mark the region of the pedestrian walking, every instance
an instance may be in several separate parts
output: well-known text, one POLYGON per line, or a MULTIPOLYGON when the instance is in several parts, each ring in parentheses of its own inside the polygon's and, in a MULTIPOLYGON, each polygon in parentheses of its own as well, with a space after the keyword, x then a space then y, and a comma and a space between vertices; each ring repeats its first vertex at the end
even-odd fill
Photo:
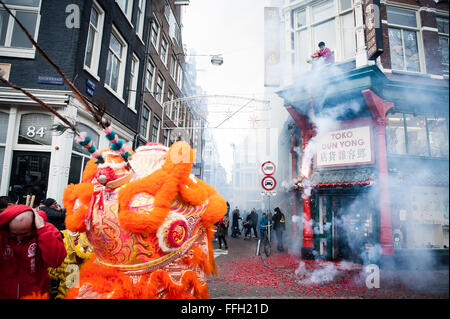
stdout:
POLYGON ((251 221, 252 221, 251 225, 251 229, 253 229, 253 233, 255 238, 258 238, 257 229, 258 220, 258 216, 255 209, 253 209, 250 214, 251 221))
POLYGON ((222 241, 224 244, 224 246, 226 250, 228 249, 227 242, 225 237, 226 237, 227 230, 229 225, 229 221, 228 216, 225 215, 216 225, 217 227, 217 232, 219 245, 219 249, 222 249, 222 241))
POLYGON ((273 224, 277 239, 277 250, 281 252, 285 251, 284 250, 283 243, 283 233, 285 229, 285 217, 284 215, 279 208, 279 207, 274 208, 275 213, 272 218, 273 224))
POLYGON ((232 232, 231 237, 235 238, 242 234, 239 228, 239 220, 242 220, 242 218, 240 215, 238 207, 237 206, 233 212, 232 221, 232 232))
POLYGON ((20 298, 34 294, 43 295, 48 293, 49 285, 49 280, 48 267, 57 267, 63 262, 66 255, 66 250, 60 232, 51 224, 46 221, 46 215, 41 211, 34 211, 31 207, 24 205, 14 205, 9 207, 0 214, 0 299, 11 299, 20 298))

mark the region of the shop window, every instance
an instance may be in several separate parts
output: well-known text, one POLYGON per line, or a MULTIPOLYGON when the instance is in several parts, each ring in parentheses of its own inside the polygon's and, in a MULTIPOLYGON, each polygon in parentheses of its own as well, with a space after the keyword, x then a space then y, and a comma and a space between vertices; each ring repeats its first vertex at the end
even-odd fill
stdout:
POLYGON ((427 117, 430 147, 431 157, 440 157, 449 158, 448 127, 447 119, 442 117, 427 117))
POLYGON ((447 16, 447 18, 441 17, 437 17, 436 19, 438 30, 439 37, 439 41, 441 56, 442 71, 444 75, 449 75, 449 20, 447 16))
POLYGON ((53 123, 53 117, 49 115, 41 114, 25 114, 21 116, 19 131, 18 144, 44 145, 51 145, 52 141, 52 134, 50 129, 53 123))
POLYGON ((445 117, 438 117, 397 113, 388 114, 389 123, 386 129, 386 134, 387 150, 389 154, 405 155, 404 154, 420 156, 427 156, 442 158, 449 158, 448 129, 448 119, 445 117))
POLYGON ((426 125, 426 120, 424 116, 417 116, 405 114, 405 118, 407 133, 407 148, 408 154, 412 155, 425 156, 429 156, 427 136, 426 125))
POLYGON ((388 115, 389 125, 387 126, 387 130, 386 134, 387 138, 387 149, 389 154, 406 154, 406 148, 405 131, 404 118, 402 113, 397 113, 388 115))
POLYGON ((7 136, 8 128, 9 114, 2 112, 0 112, 0 181, 2 180, 2 176, 4 156, 6 140, 7 136))
POLYGON ((391 63, 392 70, 407 71, 420 72, 420 61, 417 37, 418 33, 416 12, 411 10, 402 9, 393 7, 387 7, 387 17, 389 28, 388 28, 391 63))
POLYGON ((401 197, 401 200, 393 201, 391 205, 394 242, 395 247, 401 249, 419 249, 448 248, 449 242, 448 236, 449 214, 449 199, 448 188, 443 187, 419 186, 411 186, 407 188, 407 192, 393 192, 391 198, 401 197))
MULTIPOLYGON (((9 14, 2 6, 0 9, 0 55, 3 56, 30 58, 34 58, 35 49, 25 34, 9 14)), ((21 22, 34 38, 36 41, 39 31, 39 22, 40 0, 5 0, 4 2, 12 12, 21 22)))
POLYGON ((328 1, 324 1, 317 4, 312 7, 312 12, 313 22, 318 22, 331 17, 335 15, 334 0, 326 0, 328 1))
MULTIPOLYGON (((80 132, 86 132, 88 136, 90 136, 92 140, 93 144, 93 146, 97 149, 98 149, 99 143, 99 134, 91 128, 83 124, 78 124, 77 127, 80 132)), ((73 151, 77 152, 83 155, 90 156, 90 153, 74 140, 73 142, 73 146, 72 147, 73 151)))

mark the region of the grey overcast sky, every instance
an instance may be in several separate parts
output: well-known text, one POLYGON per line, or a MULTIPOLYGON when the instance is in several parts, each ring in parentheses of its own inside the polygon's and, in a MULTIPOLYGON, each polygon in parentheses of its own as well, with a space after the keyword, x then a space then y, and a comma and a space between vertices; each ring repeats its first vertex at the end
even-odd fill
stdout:
MULTIPOLYGON (((184 10, 182 35, 184 44, 189 52, 194 48, 197 55, 206 55, 222 54, 224 61, 223 66, 215 66, 211 65, 209 56, 197 56, 198 83, 209 96, 219 94, 264 99, 264 0, 191 0, 189 5, 184 10)), ((227 130, 213 130, 214 135, 219 145, 219 153, 221 161, 225 168, 230 172, 232 160, 232 156, 230 144, 247 134, 250 130, 243 130, 239 132, 227 130)), ((248 118, 248 114, 237 115, 242 127, 250 127, 248 118)))

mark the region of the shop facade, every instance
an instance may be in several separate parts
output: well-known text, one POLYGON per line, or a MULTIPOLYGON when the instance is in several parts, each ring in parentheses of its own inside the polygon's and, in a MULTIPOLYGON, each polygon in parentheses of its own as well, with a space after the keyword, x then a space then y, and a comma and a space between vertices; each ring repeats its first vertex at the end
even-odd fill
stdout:
MULTIPOLYGON (((63 192, 68 183, 79 183, 84 167, 89 159, 89 153, 83 149, 74 141, 74 133, 67 131, 60 135, 51 129, 60 121, 36 104, 26 99, 24 95, 18 94, 8 89, 2 89, 0 101, 0 161, 1 173, 0 195, 8 195, 12 199, 20 203, 25 203, 26 195, 35 195, 35 204, 48 197, 54 198, 61 204, 63 192)), ((101 129, 85 111, 76 99, 68 91, 40 91, 33 93, 55 109, 62 115, 75 122, 79 129, 88 133, 92 137, 96 149, 104 149, 109 147, 109 143, 101 129)), ((111 118, 113 128, 131 149, 134 136, 134 132, 111 118)))
POLYGON ((448 230, 449 219, 448 188, 449 183, 448 162, 449 115, 448 104, 448 81, 412 78, 406 76, 394 79, 385 75, 376 65, 333 73, 323 85, 316 85, 314 89, 305 85, 294 85, 278 92, 285 101, 285 107, 298 127, 292 138, 292 147, 301 149, 300 154, 292 157, 292 168, 294 181, 291 190, 291 215, 302 217, 302 233, 298 234, 302 244, 302 255, 306 258, 322 258, 330 260, 349 260, 359 262, 373 262, 381 260, 412 260, 426 254, 436 261, 448 260, 449 235, 448 230), (312 149, 313 157, 308 157, 312 149))

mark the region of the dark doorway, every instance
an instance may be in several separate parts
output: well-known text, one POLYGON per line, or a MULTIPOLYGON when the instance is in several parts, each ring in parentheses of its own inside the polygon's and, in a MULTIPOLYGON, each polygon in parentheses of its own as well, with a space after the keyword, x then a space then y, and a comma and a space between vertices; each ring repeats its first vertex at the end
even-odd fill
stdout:
POLYGON ((32 152, 14 151, 12 169, 10 181, 9 194, 14 200, 20 204, 25 204, 27 195, 35 195, 34 207, 38 205, 40 201, 46 198, 49 174, 50 158, 50 153, 38 152, 32 152))
POLYGON ((331 197, 331 208, 333 219, 333 259, 338 260, 348 260, 356 262, 363 262, 366 250, 376 244, 375 227, 375 207, 371 199, 361 194, 358 196, 335 196, 331 197))

